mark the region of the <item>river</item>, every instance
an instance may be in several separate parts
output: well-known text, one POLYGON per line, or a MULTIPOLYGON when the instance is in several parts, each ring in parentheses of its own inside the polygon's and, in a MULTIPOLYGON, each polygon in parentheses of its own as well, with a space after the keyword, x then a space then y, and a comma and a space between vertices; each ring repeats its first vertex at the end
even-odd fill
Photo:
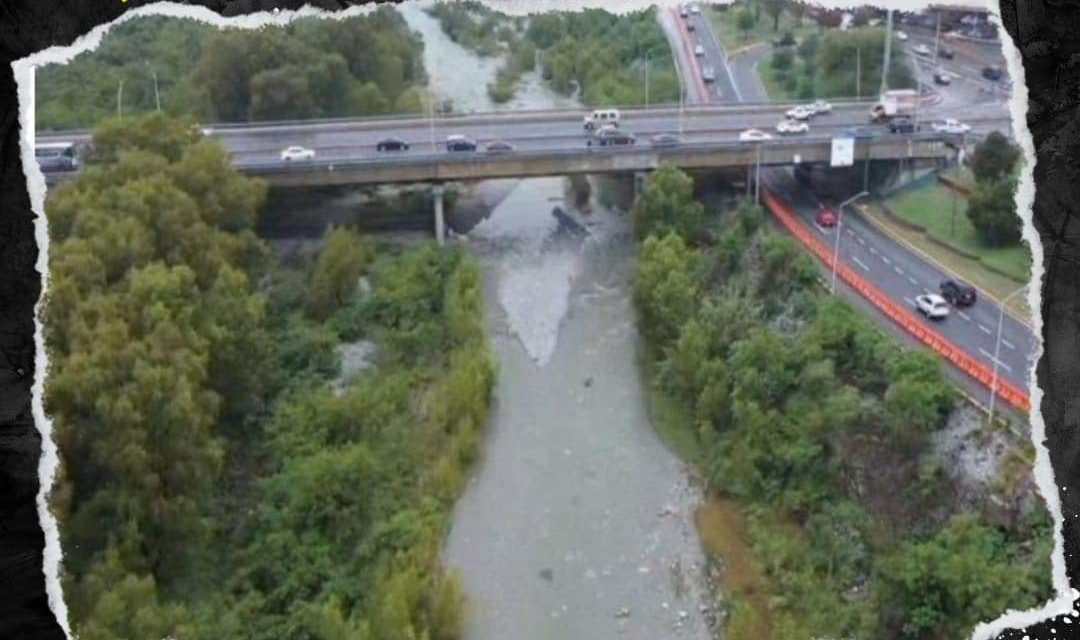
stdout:
MULTIPOLYGON (((704 560, 692 515, 701 498, 683 463, 662 444, 650 423, 637 358, 639 344, 630 292, 635 250, 627 212, 593 203, 581 212, 568 203, 565 178, 486 182, 473 189, 490 202, 483 219, 467 232, 465 240, 484 267, 487 318, 500 365, 495 404, 486 435, 485 453, 457 507, 445 551, 445 563, 460 572, 469 603, 466 630, 467 640, 549 640, 553 638, 709 638, 705 621, 704 560), (556 206, 564 213, 561 221, 551 213, 556 206)), ((432 19, 408 4, 401 11, 425 40, 425 61, 436 91, 462 111, 491 108, 486 96, 474 90, 489 83, 497 66, 449 42, 432 19)), ((563 107, 568 99, 555 96, 535 79, 525 79, 530 88, 511 104, 532 108, 563 107)))

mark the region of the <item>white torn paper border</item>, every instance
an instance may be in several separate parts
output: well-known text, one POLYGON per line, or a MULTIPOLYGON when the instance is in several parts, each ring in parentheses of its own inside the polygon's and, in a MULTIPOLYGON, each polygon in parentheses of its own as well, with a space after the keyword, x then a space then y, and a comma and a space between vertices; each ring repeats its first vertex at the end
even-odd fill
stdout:
MULTIPOLYGON (((55 46, 12 63, 18 89, 21 154, 32 209, 36 215, 35 236, 39 250, 36 267, 42 278, 42 300, 48 289, 48 227, 44 213, 45 179, 35 160, 34 67, 67 62, 80 53, 97 48, 108 29, 129 20, 151 15, 193 19, 219 27, 257 28, 268 25, 281 25, 308 15, 339 18, 365 14, 377 8, 375 4, 359 5, 336 13, 305 6, 297 11, 260 12, 226 19, 203 7, 164 2, 131 9, 111 23, 99 25, 67 47, 55 46)), ((991 638, 1007 628, 1025 628, 1053 616, 1070 614, 1080 592, 1069 587, 1065 568, 1061 505, 1048 451, 1043 444, 1045 425, 1038 409, 1044 392, 1035 384, 1034 367, 1029 373, 1031 439, 1036 450, 1035 479, 1054 522, 1055 543, 1052 555, 1053 584, 1057 597, 1039 608, 1026 611, 1008 611, 998 619, 978 624, 972 637, 978 640, 991 638)), ((35 377, 32 389, 32 407, 35 423, 42 437, 42 452, 39 467, 40 487, 37 498, 39 519, 45 536, 44 567, 48 604, 68 637, 72 637, 59 576, 62 553, 58 528, 47 502, 59 462, 51 425, 43 406, 44 379, 48 368, 43 332, 35 311, 35 377)), ((985 5, 998 29, 1013 91, 1009 101, 1015 139, 1022 148, 1025 160, 1015 198, 1017 211, 1023 220, 1023 236, 1032 251, 1032 285, 1043 281, 1043 247, 1031 219, 1035 190, 1033 180, 1034 146, 1027 124, 1026 84, 1019 51, 1003 27, 997 2, 985 0, 973 4, 985 5)), ((599 8, 618 13, 641 10, 650 6, 673 7, 684 3, 669 0, 502 0, 482 0, 486 5, 512 16, 550 11, 599 8)), ((933 3, 910 0, 870 3, 818 1, 814 3, 827 8, 846 9, 870 5, 898 10, 919 11, 933 3)), ((1040 286, 1027 287, 1028 306, 1032 311, 1032 328, 1041 346, 1042 323, 1040 286)), ((429 5, 433 0, 414 3, 429 5)))

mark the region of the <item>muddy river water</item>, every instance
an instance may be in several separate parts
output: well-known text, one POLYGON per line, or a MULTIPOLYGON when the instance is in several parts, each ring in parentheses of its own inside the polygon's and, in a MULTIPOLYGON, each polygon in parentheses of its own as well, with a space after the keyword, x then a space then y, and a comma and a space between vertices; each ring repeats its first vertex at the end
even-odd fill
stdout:
MULTIPOLYGON (((469 602, 467 639, 497 640, 709 638, 704 616, 704 560, 692 517, 701 497, 682 462, 663 445, 650 424, 637 356, 639 341, 631 299, 634 245, 626 212, 594 204, 585 213, 568 204, 564 178, 544 178, 477 185, 476 190, 492 193, 485 217, 464 238, 484 267, 487 316, 499 363, 496 399, 486 437, 485 453, 456 509, 444 561, 460 573, 469 602), (556 206, 563 212, 561 221, 551 213, 556 206)), ((403 8, 407 21, 424 36, 428 71, 437 79, 468 69, 469 86, 485 86, 495 66, 448 42, 431 19, 412 6, 403 8)), ((488 107, 473 91, 454 92, 463 83, 433 85, 461 111, 488 107)), ((537 83, 527 78, 527 106, 539 108, 566 104, 537 83)))

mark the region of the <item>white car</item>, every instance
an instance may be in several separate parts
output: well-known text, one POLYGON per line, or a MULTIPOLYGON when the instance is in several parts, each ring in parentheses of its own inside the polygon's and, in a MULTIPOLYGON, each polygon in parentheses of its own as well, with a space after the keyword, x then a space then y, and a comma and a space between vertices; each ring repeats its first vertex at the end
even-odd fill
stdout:
POLYGON ((928 57, 932 55, 931 49, 925 44, 919 44, 912 49, 918 55, 928 57))
POLYGON ((908 35, 903 31, 896 31, 895 34, 896 39, 902 42, 908 40, 908 35))
POLYGON ((971 131, 970 125, 964 124, 955 119, 950 118, 938 123, 934 123, 932 126, 934 133, 961 134, 965 134, 971 131))
POLYGON ((704 56, 704 49, 702 45, 699 44, 695 46, 694 50, 695 56, 704 56))
POLYGON ((776 125, 776 131, 781 134, 786 134, 807 133, 809 130, 808 123, 790 119, 787 119, 780 122, 776 125))
POLYGON ((832 105, 826 101, 822 100, 817 100, 806 107, 811 110, 816 114, 823 114, 830 113, 832 109, 832 105))
POLYGON ((740 133, 738 140, 741 142, 751 142, 771 140, 772 136, 765 132, 758 129, 749 129, 740 133))
POLYGON ((291 146, 281 151, 280 157, 282 161, 287 162, 309 160, 313 160, 315 156, 315 151, 301 146, 291 146))
POLYGON ((786 116, 789 118, 802 121, 807 120, 814 116, 815 112, 812 108, 800 105, 786 111, 786 116))
POLYGON ((698 14, 701 12, 700 11, 699 7, 695 4, 691 4, 688 8, 690 13, 693 14, 698 14))
POLYGON ((915 305, 918 311, 931 320, 938 320, 946 318, 949 313, 949 309, 948 304, 944 298, 939 295, 933 294, 926 294, 915 297, 915 305))

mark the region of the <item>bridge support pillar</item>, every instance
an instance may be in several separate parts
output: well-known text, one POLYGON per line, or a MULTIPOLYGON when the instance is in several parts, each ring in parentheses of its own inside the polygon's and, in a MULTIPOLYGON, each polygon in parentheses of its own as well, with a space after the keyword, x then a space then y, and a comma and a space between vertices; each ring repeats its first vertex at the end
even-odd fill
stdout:
POLYGON ((445 242, 444 198, 444 187, 441 185, 435 185, 432 189, 434 208, 435 238, 439 246, 444 246, 445 242))
POLYGON ((646 183, 648 174, 645 172, 638 171, 633 173, 633 198, 635 202, 640 195, 644 188, 646 183))

